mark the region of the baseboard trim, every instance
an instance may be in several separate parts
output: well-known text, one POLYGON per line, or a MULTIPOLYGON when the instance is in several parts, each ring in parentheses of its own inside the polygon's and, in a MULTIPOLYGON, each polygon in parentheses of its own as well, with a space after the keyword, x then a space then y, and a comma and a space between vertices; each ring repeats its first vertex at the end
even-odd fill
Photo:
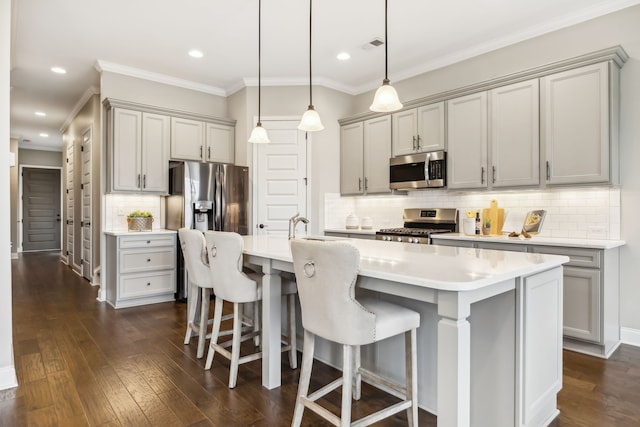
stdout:
POLYGON ((19 256, 17 252, 12 252, 11 255, 11 259, 19 259, 19 256))
POLYGON ((12 366, 8 366, 0 368, 0 390, 10 389, 18 386, 16 374, 15 370, 15 366, 11 365, 12 366))
POLYGON ((625 344, 631 345, 633 346, 640 347, 640 330, 636 329, 622 327, 620 331, 621 335, 621 341, 625 344))

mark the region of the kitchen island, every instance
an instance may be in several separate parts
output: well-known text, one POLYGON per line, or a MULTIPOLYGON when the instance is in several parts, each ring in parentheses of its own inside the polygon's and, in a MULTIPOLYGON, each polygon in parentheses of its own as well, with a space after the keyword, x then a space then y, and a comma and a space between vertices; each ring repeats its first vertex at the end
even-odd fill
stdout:
MULTIPOLYGON (((556 396, 562 384, 562 264, 570 260, 564 256, 397 243, 392 245, 381 241, 348 239, 361 253, 361 262, 357 286, 359 292, 375 292, 378 296, 417 310, 422 314, 418 335, 419 406, 438 415, 438 426, 546 426, 558 414, 556 396)), ((293 271, 288 238, 277 236, 244 236, 244 249, 249 261, 261 265, 265 274, 263 284, 263 385, 269 389, 280 386, 281 271, 293 271)), ((395 350, 401 342, 388 340, 376 344, 374 349, 363 351, 363 365, 375 365, 381 373, 395 380, 403 380, 403 367, 395 350)))

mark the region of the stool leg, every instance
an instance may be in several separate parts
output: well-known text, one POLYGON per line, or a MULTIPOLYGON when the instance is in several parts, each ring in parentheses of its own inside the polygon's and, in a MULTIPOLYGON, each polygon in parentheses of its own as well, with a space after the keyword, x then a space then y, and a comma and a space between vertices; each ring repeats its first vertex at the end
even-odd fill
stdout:
POLYGON ((405 332, 405 353, 406 375, 406 399, 411 400, 412 404, 407 410, 408 423, 409 427, 418 427, 418 409, 417 402, 418 396, 417 373, 417 334, 416 329, 412 329, 412 330, 405 332))
POLYGON ((289 358, 290 366, 293 370, 297 368, 297 340, 295 306, 295 294, 291 294, 287 296, 288 308, 287 306, 288 314, 288 333, 290 349, 289 352, 289 358))
POLYGON ((202 358, 204 354, 206 340, 206 336, 208 324, 209 304, 210 292, 212 291, 208 288, 201 288, 200 314, 199 333, 197 353, 197 358, 202 358))
POLYGON ((303 352, 297 397, 291 427, 300 427, 304 409, 303 399, 307 397, 308 393, 312 368, 314 355, 315 335, 307 330, 304 330, 304 335, 303 352))
POLYGON ((235 388, 237 380, 241 340, 242 316, 242 305, 239 303, 233 303, 233 332, 231 354, 229 384, 229 388, 235 388))
POLYGON ((360 400, 361 394, 361 375, 360 371, 361 363, 361 346, 354 346, 354 374, 353 397, 354 400, 360 400))
POLYGON ((349 427, 351 423, 351 407, 352 391, 353 369, 353 348, 349 345, 343 345, 343 375, 342 398, 342 407, 340 427, 349 427))
POLYGON ((212 328, 212 332, 210 342, 205 368, 207 371, 211 368, 212 363, 215 353, 215 345, 217 344, 220 330, 222 316, 223 306, 223 299, 216 297, 215 301, 214 310, 214 320, 212 328))
POLYGON ((187 327, 185 335, 184 343, 185 345, 189 344, 193 331, 193 325, 196 321, 196 315, 200 300, 200 295, 198 291, 198 287, 194 285, 189 280, 188 287, 189 285, 187 297, 188 302, 187 311, 187 327))

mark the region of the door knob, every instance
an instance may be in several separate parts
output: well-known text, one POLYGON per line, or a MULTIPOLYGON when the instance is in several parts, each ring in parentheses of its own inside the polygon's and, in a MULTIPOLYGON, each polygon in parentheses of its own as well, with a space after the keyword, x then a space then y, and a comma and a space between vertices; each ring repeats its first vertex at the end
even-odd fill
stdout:
POLYGON ((262 229, 268 226, 265 226, 267 225, 261 223, 261 224, 258 225, 258 228, 262 229))

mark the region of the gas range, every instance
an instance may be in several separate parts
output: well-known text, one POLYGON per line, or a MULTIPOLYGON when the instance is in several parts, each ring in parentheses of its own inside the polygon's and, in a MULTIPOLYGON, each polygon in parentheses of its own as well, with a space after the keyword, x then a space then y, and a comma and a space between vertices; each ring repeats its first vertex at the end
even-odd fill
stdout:
POLYGON ((376 240, 423 244, 431 244, 431 235, 439 233, 453 232, 457 231, 457 221, 458 213, 456 208, 436 209, 424 208, 426 209, 405 209, 403 213, 404 227, 383 229, 376 232, 376 240))

